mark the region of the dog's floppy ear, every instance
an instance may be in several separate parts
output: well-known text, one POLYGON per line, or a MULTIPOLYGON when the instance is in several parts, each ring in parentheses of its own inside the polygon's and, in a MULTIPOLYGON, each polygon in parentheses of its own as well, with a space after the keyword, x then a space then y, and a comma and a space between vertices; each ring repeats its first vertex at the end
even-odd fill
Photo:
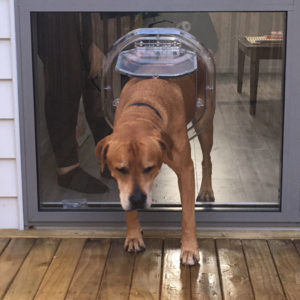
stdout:
POLYGON ((173 146, 173 142, 169 135, 162 131, 163 132, 160 132, 158 136, 158 140, 164 152, 165 151, 167 155, 167 157, 171 160, 173 160, 172 151, 173 146))
POLYGON ((107 136, 98 142, 98 143, 95 149, 95 154, 98 159, 100 163, 101 171, 103 173, 105 168, 106 156, 108 150, 109 144, 111 140, 111 135, 107 136))

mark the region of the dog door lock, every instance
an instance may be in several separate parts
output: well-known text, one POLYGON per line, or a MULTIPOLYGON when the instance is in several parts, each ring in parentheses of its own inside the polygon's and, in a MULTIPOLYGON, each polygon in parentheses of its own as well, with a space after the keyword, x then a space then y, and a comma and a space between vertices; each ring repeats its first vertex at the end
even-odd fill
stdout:
POLYGON ((63 205, 63 209, 77 209, 88 208, 88 206, 87 199, 83 198, 81 199, 69 199, 63 200, 61 201, 63 205))

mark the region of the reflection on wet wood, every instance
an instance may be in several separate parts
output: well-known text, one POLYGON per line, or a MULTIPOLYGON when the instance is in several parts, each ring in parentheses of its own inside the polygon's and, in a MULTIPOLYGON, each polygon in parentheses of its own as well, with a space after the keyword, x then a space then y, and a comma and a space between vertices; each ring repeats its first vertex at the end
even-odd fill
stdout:
POLYGON ((161 275, 162 251, 162 240, 152 239, 145 239, 146 250, 140 254, 139 253, 136 257, 129 300, 159 300, 160 287, 161 275))
POLYGON ((225 300, 229 299, 246 300, 254 299, 249 276, 241 243, 239 240, 217 240, 217 245, 222 283, 223 291, 225 300))
POLYGON ((219 279, 218 266, 215 247, 215 241, 212 239, 205 239, 199 240, 200 260, 198 266, 191 268, 191 286, 192 298, 193 300, 204 299, 212 299, 221 300, 222 296, 219 279))
POLYGON ((159 300, 175 299, 190 300, 206 299, 211 300, 232 300, 265 299, 276 300, 287 299, 298 300, 300 296, 300 259, 299 252, 300 240, 279 240, 199 239, 200 262, 199 266, 187 267, 180 265, 180 239, 167 239, 163 240, 159 238, 145 240, 147 248, 143 253, 135 254, 125 252, 123 248, 124 239, 97 239, 93 240, 77 239, 60 239, 46 238, 40 239, 12 238, 0 256, 0 300, 31 299, 79 299, 140 300, 144 299, 159 300))
POLYGON ((190 285, 190 267, 182 266, 180 263, 180 240, 166 240, 164 246, 164 252, 163 273, 161 293, 161 298, 168 300, 183 300, 190 299, 191 294, 190 285))

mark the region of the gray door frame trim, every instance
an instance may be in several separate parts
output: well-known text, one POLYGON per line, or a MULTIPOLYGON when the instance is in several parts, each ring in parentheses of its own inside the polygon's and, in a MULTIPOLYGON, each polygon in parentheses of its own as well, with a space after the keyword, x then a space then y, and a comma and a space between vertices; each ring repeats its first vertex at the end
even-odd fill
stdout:
MULTIPOLYGON (((300 37, 297 32, 300 18, 299 5, 292 0, 255 0, 251 1, 233 0, 189 0, 185 1, 171 0, 158 1, 132 0, 115 1, 109 0, 64 1, 56 0, 43 1, 37 0, 16 0, 16 23, 19 99, 22 164, 24 210, 25 226, 49 224, 81 224, 96 223, 102 226, 109 224, 120 227, 124 225, 125 219, 124 212, 120 211, 115 212, 96 211, 82 212, 56 211, 58 212, 40 211, 38 207, 35 132, 34 124, 33 79, 31 41, 30 12, 37 11, 162 11, 271 11, 287 11, 287 34, 289 41, 286 48, 286 79, 285 90, 284 129, 282 183, 282 197, 281 210, 277 212, 272 211, 268 212, 202 211, 197 212, 197 222, 201 225, 205 224, 216 225, 220 222, 237 226, 248 223, 253 224, 263 223, 283 225, 300 222, 299 198, 300 194, 300 162, 299 158, 300 148, 300 137, 299 122, 300 102, 298 98, 300 94, 300 62, 297 57, 300 47, 300 37)), ((160 224, 172 226, 180 224, 181 212, 150 212, 140 212, 142 222, 150 226, 160 224)))
POLYGON ((127 0, 123 1, 113 0, 89 0, 85 1, 79 0, 67 0, 63 1, 55 0, 44 1, 38 0, 16 0, 16 3, 29 11, 113 11, 135 11, 139 12, 148 11, 201 11, 286 11, 293 10, 295 6, 294 0, 254 0, 250 1, 236 0, 188 0, 184 1, 178 0, 163 0, 165 1, 155 0, 150 1, 146 0, 127 0))

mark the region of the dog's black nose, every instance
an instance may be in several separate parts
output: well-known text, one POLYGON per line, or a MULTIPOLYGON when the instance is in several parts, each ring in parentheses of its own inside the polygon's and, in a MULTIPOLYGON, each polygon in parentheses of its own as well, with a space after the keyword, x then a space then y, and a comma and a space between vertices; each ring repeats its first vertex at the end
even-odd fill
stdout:
POLYGON ((146 194, 142 192, 140 188, 136 187, 135 187, 133 192, 129 199, 131 204, 131 209, 143 209, 145 206, 146 198, 146 194))

